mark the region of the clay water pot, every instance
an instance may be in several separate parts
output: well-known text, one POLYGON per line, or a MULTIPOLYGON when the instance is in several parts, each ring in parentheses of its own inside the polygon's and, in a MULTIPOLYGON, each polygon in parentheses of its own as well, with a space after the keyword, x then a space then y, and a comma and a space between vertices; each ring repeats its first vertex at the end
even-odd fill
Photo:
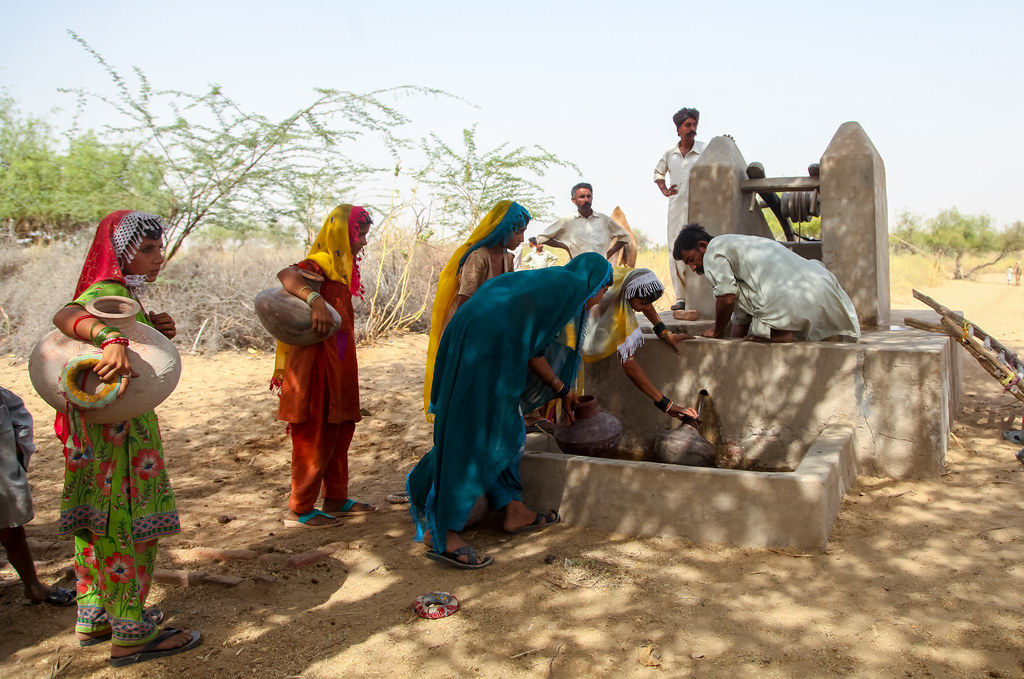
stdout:
POLYGON ((613 416, 600 410, 595 395, 585 395, 580 398, 575 411, 575 422, 570 427, 560 423, 556 428, 554 438, 561 451, 567 454, 603 457, 611 457, 616 454, 621 440, 623 428, 620 420, 613 416))
POLYGON ((671 464, 706 467, 714 467, 716 460, 716 451, 714 445, 705 439, 694 425, 684 424, 678 428, 659 436, 650 454, 651 461, 663 462, 671 464))
MULTIPOLYGON (((310 307, 302 300, 278 286, 266 289, 257 294, 254 300, 255 311, 262 325, 270 334, 283 343, 298 346, 312 345, 322 341, 336 333, 341 325, 340 315, 329 303, 327 306, 332 318, 332 328, 326 336, 316 334, 312 329, 312 312, 310 307)), ((311 287, 318 290, 319 282, 310 281, 311 287)))
POLYGON ((132 368, 139 376, 130 378, 125 395, 121 398, 112 398, 119 382, 107 383, 99 380, 91 368, 101 355, 101 351, 89 343, 69 338, 56 329, 48 333, 35 345, 29 360, 30 379, 36 391, 50 405, 62 413, 70 405, 80 409, 86 422, 99 423, 119 423, 150 411, 167 398, 175 388, 181 375, 181 359, 174 345, 156 329, 138 322, 135 317, 141 307, 135 300, 125 297, 109 296, 95 299, 85 304, 85 309, 108 325, 119 329, 129 340, 127 355, 132 368), (73 405, 76 400, 85 405, 73 405))

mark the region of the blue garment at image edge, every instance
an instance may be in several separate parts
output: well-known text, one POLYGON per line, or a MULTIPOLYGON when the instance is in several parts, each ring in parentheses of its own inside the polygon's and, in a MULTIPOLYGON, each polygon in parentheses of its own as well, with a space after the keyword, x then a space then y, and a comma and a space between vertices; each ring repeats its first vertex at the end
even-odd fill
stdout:
POLYGON ((587 300, 611 282, 612 268, 604 257, 588 252, 570 261, 566 266, 505 274, 487 281, 455 314, 440 340, 431 395, 431 410, 434 414, 434 446, 408 475, 407 488, 419 540, 425 527, 430 531, 433 550, 445 552, 446 530, 461 530, 477 497, 489 490, 522 449, 525 433, 522 414, 552 399, 553 391, 533 375, 528 366, 529 359, 544 354, 563 383, 571 384, 578 369, 587 300))

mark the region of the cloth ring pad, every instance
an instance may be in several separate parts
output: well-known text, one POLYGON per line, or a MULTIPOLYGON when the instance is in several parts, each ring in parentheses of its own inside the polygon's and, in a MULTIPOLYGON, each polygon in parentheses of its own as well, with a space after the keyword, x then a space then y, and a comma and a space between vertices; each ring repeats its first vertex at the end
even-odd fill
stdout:
POLYGON ((88 393, 83 387, 86 379, 100 361, 100 357, 95 354, 83 354, 71 358, 65 365, 62 370, 59 388, 69 403, 80 409, 98 409, 107 406, 117 398, 120 385, 120 380, 108 383, 101 381, 101 386, 97 393, 88 393))
POLYGON ((430 592, 419 597, 415 600, 414 608, 421 617, 431 619, 437 619, 449 616, 458 611, 459 607, 459 602, 454 596, 446 592, 430 592))

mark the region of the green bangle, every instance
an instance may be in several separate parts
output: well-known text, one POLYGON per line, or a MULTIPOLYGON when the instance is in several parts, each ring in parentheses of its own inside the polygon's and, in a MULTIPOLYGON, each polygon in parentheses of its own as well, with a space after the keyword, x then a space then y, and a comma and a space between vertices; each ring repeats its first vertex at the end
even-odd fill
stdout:
POLYGON ((308 306, 312 307, 313 302, 318 298, 321 298, 322 296, 319 292, 313 291, 306 297, 305 302, 308 306))
POLYGON ((653 333, 660 337, 661 332, 667 329, 665 322, 659 322, 653 326, 653 333))

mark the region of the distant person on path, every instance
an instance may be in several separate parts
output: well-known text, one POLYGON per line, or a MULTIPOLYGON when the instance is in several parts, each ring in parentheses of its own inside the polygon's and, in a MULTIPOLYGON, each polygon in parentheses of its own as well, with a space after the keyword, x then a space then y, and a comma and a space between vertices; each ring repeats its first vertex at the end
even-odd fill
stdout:
POLYGON ((557 264, 557 256, 548 250, 543 249, 545 245, 538 243, 536 236, 529 239, 529 250, 522 257, 522 268, 528 270, 535 270, 549 267, 557 264))
POLYGON ((537 238, 538 243, 566 250, 571 259, 585 252, 597 253, 608 259, 629 243, 629 236, 626 230, 609 216, 592 210, 593 190, 589 183, 582 182, 575 185, 571 191, 571 201, 577 208, 577 214, 559 219, 546 228, 537 238))
POLYGON ((442 335, 455 313, 476 291, 485 282, 499 275, 513 271, 513 251, 522 244, 525 232, 531 218, 530 213, 521 205, 510 200, 498 201, 467 239, 453 254, 440 274, 432 308, 423 396, 425 416, 430 419, 429 406, 435 358, 442 335))
POLYGON ((373 219, 363 207, 342 204, 331 212, 304 260, 280 271, 278 277, 285 290, 311 307, 314 332, 326 336, 332 327, 332 318, 327 307, 332 306, 342 318, 338 332, 319 343, 306 346, 293 346, 278 342, 272 386, 280 388, 278 419, 288 422, 292 441, 291 493, 285 527, 324 528, 339 525, 345 517, 376 511, 375 506, 349 498, 348 450, 361 417, 352 296, 362 297, 359 263, 360 254, 366 244, 373 219), (322 510, 315 509, 315 503, 323 492, 322 510), (310 283, 322 280, 317 293, 310 283))
POLYGON ((818 261, 804 259, 777 241, 765 237, 730 234, 711 237, 701 225, 690 224, 680 232, 673 246, 673 257, 707 279, 715 297, 715 325, 701 334, 706 337, 723 338, 728 324, 732 323, 731 336, 757 341, 788 342, 796 340, 816 341, 837 335, 860 338, 859 322, 851 300, 840 286, 836 277, 818 261))
POLYGON ((23 583, 26 598, 33 603, 44 603, 56 606, 69 606, 76 603, 75 591, 46 585, 39 580, 27 540, 24 525, 34 518, 32 503, 27 476, 30 457, 36 449, 33 437, 33 421, 21 398, 0 386, 0 543, 6 551, 8 559, 23 583))
MULTIPOLYGON (((159 539, 181 532, 174 494, 167 474, 157 416, 152 410, 124 422, 108 424, 86 423, 79 409, 58 413, 54 428, 63 445, 66 462, 58 531, 61 536, 74 536, 78 610, 75 631, 81 647, 111 641, 110 665, 119 667, 187 651, 201 644, 200 632, 158 627, 163 615, 158 609, 143 609, 152 581, 159 539)), ((124 210, 111 213, 101 221, 86 257, 73 300, 53 317, 54 325, 66 336, 95 345, 102 353, 94 372, 104 382, 120 381, 119 397, 131 398, 130 379, 133 373, 126 336, 84 309, 87 302, 110 295, 141 300, 144 284, 156 281, 163 263, 163 234, 166 227, 160 216, 124 210)), ((176 326, 170 315, 142 310, 135 316, 138 323, 149 325, 171 340, 176 334, 176 326)))
POLYGON ((1013 267, 1008 267, 1006 274, 1007 284, 1010 285, 1013 283, 1014 269, 1013 267))
POLYGON ((682 108, 671 117, 680 141, 666 151, 657 164, 654 173, 654 181, 663 195, 669 198, 667 225, 667 240, 670 251, 669 256, 669 271, 675 295, 675 301, 670 308, 674 311, 686 309, 685 265, 673 259, 671 252, 674 240, 680 231, 688 222, 688 187, 690 171, 705 148, 705 144, 696 140, 697 129, 699 121, 699 111, 694 108, 682 108))
POLYGON ((554 399, 562 400, 569 423, 577 398, 571 387, 580 361, 576 338, 580 338, 588 309, 599 302, 612 276, 612 266, 597 253, 584 253, 562 267, 517 272, 488 280, 454 317, 441 338, 430 397, 430 411, 435 414, 432 448, 408 475, 407 490, 418 537, 430 546, 426 557, 460 569, 479 569, 494 563, 492 557, 478 553, 459 536, 479 495, 485 494, 492 508, 504 511, 503 529, 510 534, 547 528, 561 521, 556 510, 537 512, 523 505, 519 465, 524 450, 526 431, 522 413, 554 399))
POLYGON ((1020 286, 1022 274, 1022 266, 1020 261, 1017 260, 1013 269, 1013 273, 1015 280, 1015 285, 1020 286))

